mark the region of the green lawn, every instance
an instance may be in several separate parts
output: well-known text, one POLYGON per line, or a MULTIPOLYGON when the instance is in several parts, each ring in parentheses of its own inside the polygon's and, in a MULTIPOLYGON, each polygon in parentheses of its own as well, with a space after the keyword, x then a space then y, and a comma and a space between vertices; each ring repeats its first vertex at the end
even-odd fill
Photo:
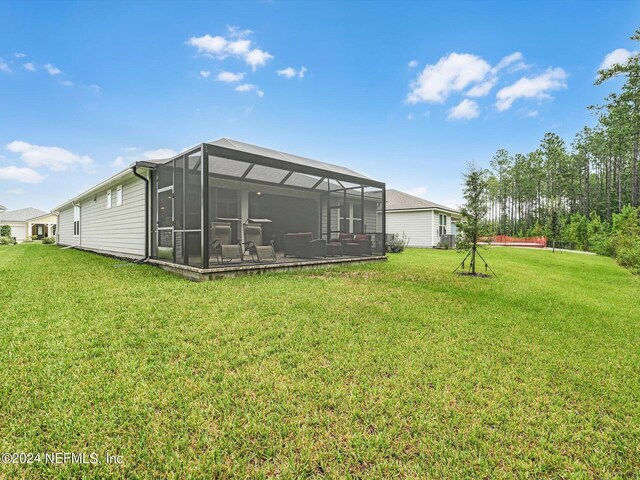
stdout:
POLYGON ((129 478, 257 477, 506 477, 602 478, 638 476, 640 462, 640 280, 605 257, 495 247, 483 252, 500 278, 490 280, 451 275, 461 256, 452 251, 414 250, 391 256, 387 263, 193 283, 149 266, 128 264, 88 253, 33 244, 0 248, 0 452, 76 452, 123 455, 122 465, 0 465, 0 477, 101 477, 118 475, 129 478))

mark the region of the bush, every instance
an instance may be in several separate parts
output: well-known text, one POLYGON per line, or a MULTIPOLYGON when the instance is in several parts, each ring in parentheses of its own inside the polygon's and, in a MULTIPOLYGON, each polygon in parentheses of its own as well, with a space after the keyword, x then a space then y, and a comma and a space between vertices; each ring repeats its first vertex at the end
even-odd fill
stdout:
POLYGON ((0 245, 12 245, 16 243, 12 237, 8 236, 0 236, 0 245))
POLYGON ((0 226, 0 237, 11 237, 11 226, 6 224, 0 226))
POLYGON ((630 206, 625 206, 620 213, 613 215, 612 236, 612 245, 615 256, 619 264, 630 269, 636 273, 640 273, 640 208, 637 209, 630 206))
POLYGON ((43 245, 44 244, 54 244, 55 242, 55 238, 53 237, 47 237, 42 240, 43 245))
POLYGON ((636 237, 623 245, 619 246, 616 251, 616 259, 621 266, 628 268, 637 274, 640 274, 640 238, 636 237))
POLYGON ((386 251, 389 253, 400 253, 405 249, 408 244, 409 240, 403 232, 402 237, 397 234, 393 234, 387 239, 386 246, 386 251))
POLYGON ((602 256, 614 256, 613 241, 611 235, 605 232, 606 233, 600 233, 591 237, 589 250, 592 252, 602 256))

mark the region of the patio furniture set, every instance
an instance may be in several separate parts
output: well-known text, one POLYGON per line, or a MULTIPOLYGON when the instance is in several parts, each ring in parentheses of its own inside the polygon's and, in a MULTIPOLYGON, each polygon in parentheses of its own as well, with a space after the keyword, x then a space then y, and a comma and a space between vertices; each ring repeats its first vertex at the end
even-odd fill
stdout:
MULTIPOLYGON (((237 260, 241 262, 245 261, 245 256, 250 255, 252 263, 265 261, 278 262, 274 241, 263 242, 262 229, 260 224, 247 223, 243 225, 244 241, 232 242, 232 224, 225 222, 211 222, 212 240, 210 248, 211 254, 219 264, 227 263, 237 260)), ((313 233, 309 232, 284 233, 284 257, 313 258, 348 256, 372 256, 372 240, 370 234, 362 234, 340 233, 338 239, 332 239, 328 242, 324 239, 314 239, 313 233)))

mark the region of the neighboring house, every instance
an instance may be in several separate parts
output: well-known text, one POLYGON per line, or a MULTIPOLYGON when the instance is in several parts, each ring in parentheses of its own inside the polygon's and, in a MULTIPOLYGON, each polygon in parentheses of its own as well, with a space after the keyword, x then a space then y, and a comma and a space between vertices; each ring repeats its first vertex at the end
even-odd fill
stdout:
POLYGON ((278 252, 278 262, 285 261, 284 248, 287 241, 303 242, 323 238, 334 245, 326 250, 335 255, 341 253, 340 240, 345 242, 344 251, 356 252, 365 244, 369 256, 384 256, 384 184, 346 168, 228 139, 223 139, 199 145, 169 159, 140 161, 57 207, 59 218, 58 243, 107 254, 138 259, 148 258, 151 263, 166 264, 185 270, 218 268, 220 257, 215 255, 220 249, 212 232, 220 224, 230 237, 225 245, 244 241, 246 224, 259 224, 264 244, 273 244, 278 252), (353 242, 345 240, 352 233, 353 242))
POLYGON ((387 189, 386 194, 386 230, 388 234, 396 234, 400 235, 404 233, 409 240, 409 246, 416 247, 433 247, 438 245, 442 235, 453 235, 457 233, 456 223, 461 218, 458 210, 448 207, 393 189, 387 189))
POLYGON ((12 231, 11 236, 16 238, 17 243, 23 242, 28 237, 32 237, 38 239, 55 236, 57 225, 57 215, 38 209, 29 207, 21 209, 0 211, 0 225, 9 225, 12 231))

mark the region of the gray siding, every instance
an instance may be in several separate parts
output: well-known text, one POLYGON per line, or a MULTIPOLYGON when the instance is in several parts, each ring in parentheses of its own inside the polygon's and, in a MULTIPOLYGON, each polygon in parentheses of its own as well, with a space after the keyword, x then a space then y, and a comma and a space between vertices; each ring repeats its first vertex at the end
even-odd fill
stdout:
POLYGON ((58 218, 58 228, 57 232, 58 238, 58 243, 64 245, 74 245, 78 242, 79 238, 73 236, 73 205, 69 205, 60 210, 58 218))
POLYGON ((102 191, 97 192, 97 198, 94 202, 93 196, 80 202, 81 208, 80 226, 81 232, 81 247, 93 250, 131 255, 143 257, 145 252, 145 213, 144 182, 131 175, 107 187, 102 191), (116 206, 116 188, 118 184, 123 184, 123 202, 121 206, 116 206), (107 191, 110 187, 112 194, 112 208, 107 209, 107 191))
POLYGON ((144 182, 131 174, 114 182, 100 190, 90 194, 76 202, 80 207, 80 237, 73 237, 73 205, 68 205, 59 211, 59 243, 66 245, 78 245, 82 248, 112 254, 120 254, 137 257, 144 257, 145 251, 145 186, 144 182), (123 185, 123 201, 121 206, 116 206, 116 189, 117 185, 123 185), (112 208, 107 208, 107 192, 110 188, 112 192, 112 208))
POLYGON ((386 216, 386 226, 387 234, 396 234, 401 235, 404 233, 409 240, 409 246, 416 247, 434 247, 433 215, 432 211, 411 211, 405 212, 387 211, 386 216))

